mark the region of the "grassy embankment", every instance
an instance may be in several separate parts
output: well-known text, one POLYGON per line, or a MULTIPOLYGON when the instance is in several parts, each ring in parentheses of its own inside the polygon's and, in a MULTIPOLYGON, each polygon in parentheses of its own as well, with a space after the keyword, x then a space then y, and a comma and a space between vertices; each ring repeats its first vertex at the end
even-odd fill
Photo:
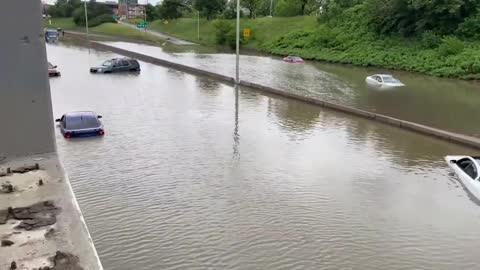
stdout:
MULTIPOLYGON (((307 16, 303 17, 282 18, 280 17, 268 18, 258 18, 254 20, 250 20, 245 18, 241 20, 241 28, 252 28, 251 36, 245 46, 251 48, 261 48, 265 42, 277 39, 289 33, 301 29, 312 30, 317 26, 316 18, 307 16)), ((197 35, 197 19, 193 18, 180 18, 182 19, 172 20, 165 24, 161 21, 157 20, 150 23, 149 29, 161 32, 194 42, 198 42, 197 35)), ((215 29, 213 20, 200 19, 200 43, 206 45, 214 46, 216 43, 215 29)))
MULTIPOLYGON (((480 79, 480 43, 476 41, 463 41, 454 36, 445 37, 432 35, 425 35, 421 37, 407 38, 396 36, 380 36, 354 23, 347 22, 340 26, 330 26, 318 23, 315 17, 291 17, 289 18, 258 18, 254 20, 242 19, 241 28, 248 27, 252 29, 252 36, 243 46, 274 54, 281 55, 296 54, 308 59, 325 61, 363 66, 373 66, 417 72, 437 76, 470 79, 480 79)), ((183 18, 170 21, 167 25, 160 21, 150 23, 150 29, 176 36, 190 41, 197 42, 197 19, 183 18)), ((203 19, 200 22, 200 43, 212 46, 216 44, 214 21, 207 21, 203 19)))
MULTIPOLYGON (((142 32, 124 25, 113 23, 105 23, 88 29, 90 33, 124 38, 141 40, 153 42, 157 42, 162 41, 154 36, 146 34, 142 32)), ((51 25, 47 18, 44 22, 44 26, 54 28, 61 28, 68 31, 69 30, 79 32, 85 32, 85 27, 79 27, 74 23, 72 18, 51 18, 51 25)))

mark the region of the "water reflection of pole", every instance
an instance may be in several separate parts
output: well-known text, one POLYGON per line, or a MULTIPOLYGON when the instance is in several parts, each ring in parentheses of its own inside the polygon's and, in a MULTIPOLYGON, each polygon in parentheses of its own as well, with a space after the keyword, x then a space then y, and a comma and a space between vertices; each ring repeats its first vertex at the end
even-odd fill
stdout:
POLYGON ((239 148, 240 141, 239 128, 239 88, 238 84, 236 85, 235 86, 235 114, 234 129, 233 138, 234 142, 233 147, 233 155, 234 159, 240 159, 239 148))

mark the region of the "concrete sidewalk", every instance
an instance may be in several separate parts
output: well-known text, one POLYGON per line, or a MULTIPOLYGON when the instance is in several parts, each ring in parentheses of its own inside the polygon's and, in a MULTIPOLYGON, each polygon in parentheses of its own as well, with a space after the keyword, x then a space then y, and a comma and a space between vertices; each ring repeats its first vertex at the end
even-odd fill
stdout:
MULTIPOLYGON (((146 32, 149 34, 153 35, 162 39, 164 39, 173 44, 180 45, 197 45, 199 44, 176 38, 176 37, 165 34, 156 31, 148 30, 147 28, 146 32)), ((135 25, 121 21, 118 21, 118 23, 132 28, 137 30, 140 31, 144 32, 146 30, 137 28, 135 25)))

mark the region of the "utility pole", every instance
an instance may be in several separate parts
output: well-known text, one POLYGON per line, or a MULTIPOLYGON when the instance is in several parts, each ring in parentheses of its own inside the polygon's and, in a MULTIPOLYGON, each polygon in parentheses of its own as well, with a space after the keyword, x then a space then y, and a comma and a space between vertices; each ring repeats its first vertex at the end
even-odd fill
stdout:
POLYGON ((200 13, 197 9, 197 40, 200 40, 200 13))
POLYGON ((146 2, 146 4, 144 8, 144 16, 145 26, 144 30, 146 34, 147 30, 147 10, 148 0, 146 2))
POLYGON ((239 56, 240 38, 240 0, 237 0, 237 12, 236 31, 236 70, 235 83, 238 84, 239 84, 240 81, 239 76, 239 56))
POLYGON ((272 10, 273 4, 273 0, 270 0, 270 17, 272 17, 272 10))
POLYGON ((88 41, 89 38, 89 34, 88 19, 87 4, 87 0, 84 0, 84 7, 85 15, 86 31, 86 37, 88 41))

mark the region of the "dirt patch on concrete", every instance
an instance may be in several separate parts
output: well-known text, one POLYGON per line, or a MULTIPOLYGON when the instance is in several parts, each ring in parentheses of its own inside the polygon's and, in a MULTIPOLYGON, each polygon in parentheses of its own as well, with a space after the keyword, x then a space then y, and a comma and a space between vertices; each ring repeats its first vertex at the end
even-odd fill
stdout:
POLYGON ((73 254, 61 252, 62 251, 57 251, 55 256, 51 257, 50 259, 54 267, 48 266, 40 268, 38 269, 40 270, 83 270, 83 269, 79 264, 79 258, 73 254))
POLYGON ((52 201, 44 201, 32 205, 27 207, 9 208, 6 210, 0 210, 0 224, 5 224, 10 218, 18 220, 21 220, 21 223, 14 228, 18 229, 22 229, 29 230, 46 226, 52 225, 56 223, 56 217, 59 210, 52 201))

